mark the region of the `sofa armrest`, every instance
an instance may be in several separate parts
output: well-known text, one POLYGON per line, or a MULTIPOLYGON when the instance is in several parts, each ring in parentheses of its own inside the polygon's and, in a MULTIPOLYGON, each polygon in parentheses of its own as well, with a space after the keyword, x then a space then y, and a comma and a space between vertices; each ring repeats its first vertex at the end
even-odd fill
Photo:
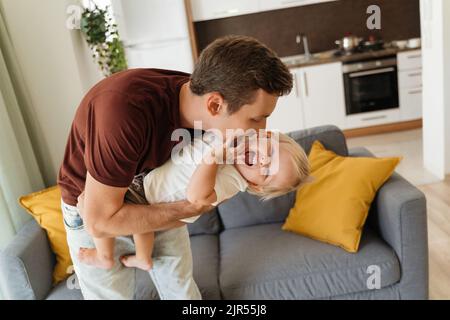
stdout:
POLYGON ((45 299, 52 287, 52 274, 55 263, 55 257, 51 250, 45 231, 37 224, 35 220, 31 220, 18 232, 10 244, 4 249, 0 251, 0 288, 3 294, 6 299, 23 300, 45 299))
MULTIPOLYGON (((394 173, 391 177, 379 190, 372 206, 371 211, 370 218, 368 222, 371 226, 377 229, 380 235, 395 251, 400 261, 402 276, 399 284, 401 289, 401 299, 428 299, 428 252, 427 219, 426 199, 424 194, 418 189, 398 174, 394 173)), ((350 156, 373 156, 371 153, 363 148, 357 148, 350 151, 350 156)))

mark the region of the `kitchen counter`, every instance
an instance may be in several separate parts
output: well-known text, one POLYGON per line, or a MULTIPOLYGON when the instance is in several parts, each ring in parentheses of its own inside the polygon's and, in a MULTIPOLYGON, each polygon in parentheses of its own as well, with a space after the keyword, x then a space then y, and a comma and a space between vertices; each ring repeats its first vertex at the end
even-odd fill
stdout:
POLYGON ((407 48, 403 49, 397 48, 387 48, 382 50, 351 54, 339 56, 334 55, 337 50, 332 50, 313 54, 311 58, 307 59, 304 55, 291 56, 280 58, 289 68, 297 68, 310 66, 323 64, 327 63, 340 62, 347 63, 357 61, 362 61, 374 58, 380 58, 388 56, 395 55, 400 52, 404 52, 418 50, 422 48, 418 47, 419 48, 407 48))

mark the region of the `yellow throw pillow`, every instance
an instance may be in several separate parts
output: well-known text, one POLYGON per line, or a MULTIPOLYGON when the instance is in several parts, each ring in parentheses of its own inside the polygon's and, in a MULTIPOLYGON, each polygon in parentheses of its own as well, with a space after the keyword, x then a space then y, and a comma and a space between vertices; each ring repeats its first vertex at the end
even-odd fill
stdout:
POLYGON ((61 208, 61 193, 58 187, 56 186, 19 198, 19 203, 34 217, 37 222, 47 233, 51 248, 56 256, 56 264, 53 273, 53 283, 56 284, 64 279, 69 275, 68 271, 72 263, 67 242, 62 213, 61 208))
POLYGON ((357 252, 364 224, 366 220, 370 206, 378 190, 393 173, 401 158, 381 158, 347 157, 340 156, 331 151, 325 149, 319 141, 315 141, 310 152, 309 159, 311 166, 311 174, 314 178, 313 182, 305 185, 297 191, 296 201, 287 218, 282 228, 286 231, 290 231, 324 242, 338 246, 350 252, 357 252))

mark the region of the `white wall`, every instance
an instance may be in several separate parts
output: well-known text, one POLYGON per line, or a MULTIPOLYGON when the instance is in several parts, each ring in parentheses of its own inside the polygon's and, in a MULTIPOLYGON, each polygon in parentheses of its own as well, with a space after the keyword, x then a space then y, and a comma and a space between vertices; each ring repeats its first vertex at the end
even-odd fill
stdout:
POLYGON ((29 127, 31 137, 46 184, 53 185, 62 159, 69 130, 74 113, 85 92, 97 81, 102 77, 93 62, 81 37, 79 31, 66 29, 66 9, 69 4, 78 1, 60 0, 0 0, 0 3, 24 79, 25 85, 29 95, 31 107, 25 111, 24 117, 29 127))
POLYGON ((446 137, 445 146, 446 144, 445 165, 445 173, 450 175, 450 1, 446 0, 443 5, 443 28, 444 36, 443 34, 444 43, 443 52, 444 50, 443 58, 444 56, 442 67, 444 70, 444 103, 443 107, 445 111, 444 125, 445 129, 444 136, 446 137))
POLYGON ((423 67, 423 117, 424 165, 428 170, 441 179, 444 179, 446 174, 450 173, 450 63, 449 59, 450 55, 450 1, 446 0, 421 0, 421 11, 423 67))

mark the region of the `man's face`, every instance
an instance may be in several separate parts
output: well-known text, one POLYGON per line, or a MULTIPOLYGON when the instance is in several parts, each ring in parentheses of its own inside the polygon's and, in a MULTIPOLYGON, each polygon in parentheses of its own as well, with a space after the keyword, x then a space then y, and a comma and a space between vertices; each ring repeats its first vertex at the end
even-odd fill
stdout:
POLYGON ((236 112, 231 115, 229 115, 225 108, 221 113, 216 116, 213 123, 215 128, 218 129, 224 133, 226 129, 242 129, 245 131, 249 129, 253 129, 257 131, 260 129, 265 129, 266 125, 267 119, 274 110, 278 99, 278 97, 270 94, 261 89, 256 91, 255 99, 251 104, 247 104, 243 106, 236 112))

